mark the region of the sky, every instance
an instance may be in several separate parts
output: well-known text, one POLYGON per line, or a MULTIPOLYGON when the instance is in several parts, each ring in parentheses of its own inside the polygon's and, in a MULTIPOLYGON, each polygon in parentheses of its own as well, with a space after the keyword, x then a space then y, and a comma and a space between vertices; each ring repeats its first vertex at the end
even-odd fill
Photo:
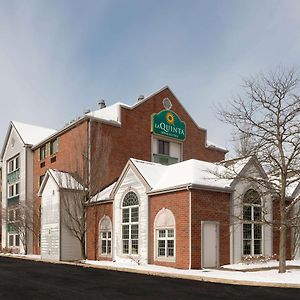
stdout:
POLYGON ((62 128, 64 124, 81 115, 87 109, 95 110, 100 97, 106 100, 107 106, 118 101, 133 105, 141 94, 147 96, 168 85, 200 126, 207 129, 208 139, 219 145, 232 149, 232 129, 218 120, 214 107, 219 104, 225 105, 241 90, 242 78, 268 71, 277 66, 298 67, 300 54, 300 1, 281 0, 223 1, 162 0, 158 1, 122 0, 81 0, 0 0, 0 142, 2 146, 10 120, 14 120, 56 129, 62 128))

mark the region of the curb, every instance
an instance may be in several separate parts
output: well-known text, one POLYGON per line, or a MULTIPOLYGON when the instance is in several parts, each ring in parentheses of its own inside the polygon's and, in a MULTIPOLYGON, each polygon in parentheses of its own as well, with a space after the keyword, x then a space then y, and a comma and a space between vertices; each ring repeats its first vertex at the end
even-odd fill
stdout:
POLYGON ((90 268, 106 270, 121 272, 132 273, 151 276, 155 276, 171 278, 180 279, 199 281, 203 282, 218 283, 228 284, 235 285, 252 286, 263 287, 286 288, 300 288, 300 284, 290 283, 280 283, 262 282, 258 282, 241 280, 220 278, 209 277, 196 275, 190 275, 171 273, 151 271, 140 270, 128 268, 117 267, 107 266, 103 266, 88 264, 73 262, 54 261, 48 260, 44 260, 37 258, 28 257, 20 256, 12 255, 14 256, 0 254, 0 257, 6 257, 34 261, 48 263, 66 265, 78 266, 84 268, 90 268))

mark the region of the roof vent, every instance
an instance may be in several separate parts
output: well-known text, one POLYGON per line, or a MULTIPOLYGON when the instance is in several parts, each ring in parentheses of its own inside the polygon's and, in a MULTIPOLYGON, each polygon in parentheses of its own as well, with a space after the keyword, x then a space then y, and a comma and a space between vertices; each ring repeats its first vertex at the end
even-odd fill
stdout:
POLYGON ((87 114, 91 112, 91 110, 89 109, 85 109, 84 112, 84 114, 87 114))
POLYGON ((144 100, 144 95, 140 95, 138 98, 138 102, 144 100))
POLYGON ((104 99, 100 99, 98 103, 98 108, 101 109, 105 108, 106 107, 105 100, 104 99))

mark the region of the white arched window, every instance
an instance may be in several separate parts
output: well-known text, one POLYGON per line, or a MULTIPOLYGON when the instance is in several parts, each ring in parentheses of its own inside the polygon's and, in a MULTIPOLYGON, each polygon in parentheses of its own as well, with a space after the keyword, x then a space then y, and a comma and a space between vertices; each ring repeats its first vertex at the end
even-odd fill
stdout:
POLYGON ((156 258, 161 259, 174 259, 175 257, 175 218, 172 212, 168 209, 163 208, 157 213, 154 224, 155 232, 155 236, 156 258))
POLYGON ((100 240, 99 243, 100 255, 111 255, 112 241, 112 224, 110 218, 107 216, 105 216, 100 220, 99 225, 99 236, 100 240))
POLYGON ((130 191, 125 196, 123 200, 122 207, 122 250, 123 254, 133 255, 138 254, 139 246, 139 203, 137 195, 134 192, 130 191))
POLYGON ((254 189, 250 189, 244 194, 243 201, 243 255, 258 255, 262 254, 262 203, 261 198, 258 192, 254 189))

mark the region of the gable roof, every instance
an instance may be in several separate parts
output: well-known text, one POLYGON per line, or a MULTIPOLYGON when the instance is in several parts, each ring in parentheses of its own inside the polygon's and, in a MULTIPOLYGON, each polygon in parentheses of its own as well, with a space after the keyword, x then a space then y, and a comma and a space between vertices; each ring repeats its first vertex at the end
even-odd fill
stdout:
POLYGON ((39 142, 56 132, 56 130, 43 127, 24 123, 15 121, 11 121, 9 125, 4 143, 2 149, 1 154, 1 158, 2 160, 7 144, 12 128, 14 128, 22 141, 24 145, 26 145, 31 146, 39 142))
MULTIPOLYGON (((165 90, 169 90, 172 95, 182 107, 192 121, 196 126, 197 128, 206 132, 206 129, 202 128, 195 122, 191 116, 185 108, 181 103, 169 86, 164 86, 164 87, 155 92, 142 100, 139 101, 132 105, 130 105, 120 102, 118 102, 109 106, 86 113, 84 116, 69 124, 63 128, 58 131, 49 138, 52 138, 57 135, 65 131, 79 123, 85 120, 89 119, 93 119, 102 122, 107 123, 114 126, 121 126, 122 122, 121 117, 121 110, 123 109, 132 110, 141 105, 155 96, 165 90)), ((212 142, 206 141, 205 146, 209 149, 216 150, 227 153, 229 151, 221 146, 219 146, 212 142)), ((46 139, 34 144, 33 149, 37 148, 41 144, 47 141, 46 139)))
POLYGON ((52 169, 48 169, 42 182, 40 188, 37 195, 41 196, 44 189, 49 178, 52 177, 58 188, 63 189, 74 190, 83 191, 84 189, 82 185, 69 173, 57 170, 52 169))

